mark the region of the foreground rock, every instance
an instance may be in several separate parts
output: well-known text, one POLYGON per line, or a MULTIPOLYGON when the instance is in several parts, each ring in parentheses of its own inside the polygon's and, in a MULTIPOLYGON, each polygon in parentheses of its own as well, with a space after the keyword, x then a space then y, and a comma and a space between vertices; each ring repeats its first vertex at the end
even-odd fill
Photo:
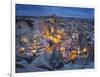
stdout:
POLYGON ((48 70, 52 70, 52 68, 49 63, 49 61, 50 55, 46 55, 48 54, 45 55, 44 53, 42 54, 38 57, 32 62, 27 66, 31 68, 31 66, 34 71, 33 67, 42 68, 40 69, 48 70))

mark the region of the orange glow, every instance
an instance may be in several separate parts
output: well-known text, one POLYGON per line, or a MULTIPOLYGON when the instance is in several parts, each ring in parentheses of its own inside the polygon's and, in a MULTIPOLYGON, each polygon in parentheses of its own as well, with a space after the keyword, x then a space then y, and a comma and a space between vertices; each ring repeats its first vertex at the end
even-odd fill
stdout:
POLYGON ((71 51, 69 55, 69 59, 72 60, 74 60, 78 55, 77 51, 71 51))
POLYGON ((45 53, 51 53, 53 51, 53 47, 46 47, 45 49, 45 53))
POLYGON ((57 29, 57 33, 53 31, 55 30, 54 29, 51 25, 51 31, 49 31, 48 26, 47 26, 44 24, 43 24, 40 29, 41 29, 41 31, 43 35, 43 37, 53 41, 55 43, 59 43, 61 41, 62 35, 60 34, 63 34, 64 30, 65 29, 57 29), (54 33, 54 35, 51 34, 54 33))
POLYGON ((60 51, 63 52, 65 52, 65 47, 60 47, 60 51))
MULTIPOLYGON (((64 32, 64 29, 60 29, 56 28, 56 30, 54 26, 52 26, 48 27, 48 25, 44 23, 43 24, 40 28, 40 30, 43 36, 43 38, 49 39, 50 40, 56 44, 60 43, 61 41, 62 36, 64 32)), ((53 51, 54 47, 52 47, 46 46, 44 49, 46 53, 51 53, 53 51)), ((60 48, 61 52, 65 52, 65 48, 62 47, 60 48)))
POLYGON ((59 43, 60 41, 60 39, 56 37, 51 38, 49 39, 51 40, 55 43, 59 43))

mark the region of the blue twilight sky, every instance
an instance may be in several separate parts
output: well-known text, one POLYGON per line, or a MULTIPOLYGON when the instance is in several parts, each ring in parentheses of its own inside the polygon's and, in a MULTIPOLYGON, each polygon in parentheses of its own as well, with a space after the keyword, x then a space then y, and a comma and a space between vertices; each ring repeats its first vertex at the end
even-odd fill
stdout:
POLYGON ((94 18, 94 9, 92 8, 83 8, 69 7, 65 7, 51 6, 46 6, 34 5, 20 4, 16 4, 16 16, 48 16, 49 15, 56 14, 56 16, 65 17, 73 17, 88 18, 94 18))

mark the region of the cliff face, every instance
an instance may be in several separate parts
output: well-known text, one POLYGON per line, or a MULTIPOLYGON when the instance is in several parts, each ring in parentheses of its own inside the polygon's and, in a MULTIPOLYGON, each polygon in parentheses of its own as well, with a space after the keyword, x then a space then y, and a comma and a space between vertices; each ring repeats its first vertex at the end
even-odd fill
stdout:
POLYGON ((31 26, 25 21, 20 21, 16 23, 16 35, 27 35, 25 36, 29 37, 33 34, 32 33, 33 26, 29 27, 31 26))

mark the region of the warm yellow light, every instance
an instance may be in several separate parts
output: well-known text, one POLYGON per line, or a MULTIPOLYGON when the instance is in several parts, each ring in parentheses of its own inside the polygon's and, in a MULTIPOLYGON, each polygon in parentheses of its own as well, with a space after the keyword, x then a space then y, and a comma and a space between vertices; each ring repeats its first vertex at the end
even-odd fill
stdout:
POLYGON ((37 50, 32 50, 32 53, 35 53, 36 51, 37 50))
POLYGON ((57 38, 60 39, 61 39, 61 36, 60 35, 56 35, 57 38))
POLYGON ((54 28, 52 26, 51 28, 51 33, 55 32, 54 31, 54 28))
POLYGON ((51 53, 53 51, 53 47, 51 47, 47 46, 44 50, 45 50, 45 53, 51 53))
POLYGON ((50 36, 51 39, 54 39, 52 38, 54 37, 50 36))
POLYGON ((87 49, 85 48, 84 47, 83 52, 87 52, 87 49))
POLYGON ((44 27, 40 30, 43 32, 40 33, 42 33, 44 38, 51 40, 55 43, 59 43, 61 41, 62 35, 64 31, 64 29, 57 29, 55 33, 54 32, 54 27, 51 26, 51 31, 49 31, 48 27, 45 25, 41 26, 44 27), (54 35, 51 34, 54 33, 54 35), (42 29, 43 29, 44 30, 42 30, 42 29))
POLYGON ((70 60, 74 60, 77 56, 78 55, 77 51, 71 51, 69 55, 70 60))
POLYGON ((60 41, 60 39, 56 38, 52 38, 51 40, 55 43, 59 43, 60 41))
POLYGON ((65 47, 60 47, 60 51, 63 52, 65 52, 65 47))
POLYGON ((80 54, 80 49, 78 47, 78 54, 80 54))

